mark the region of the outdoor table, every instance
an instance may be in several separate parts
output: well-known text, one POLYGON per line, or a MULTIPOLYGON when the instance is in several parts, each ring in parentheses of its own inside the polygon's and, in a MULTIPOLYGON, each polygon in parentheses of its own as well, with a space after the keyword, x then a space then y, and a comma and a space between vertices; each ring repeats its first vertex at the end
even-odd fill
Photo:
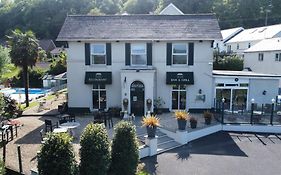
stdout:
POLYGON ((68 128, 63 127, 61 128, 56 128, 52 131, 55 133, 66 133, 68 130, 68 128))
POLYGON ((4 140, 4 136, 6 133, 7 137, 7 142, 8 140, 9 135, 8 137, 8 131, 10 128, 12 136, 13 134, 12 129, 11 129, 11 125, 4 125, 1 127, 2 137, 2 142, 4 140))
POLYGON ((67 122, 62 124, 58 127, 63 128, 65 128, 70 130, 71 135, 75 138, 75 134, 74 129, 80 126, 80 123, 78 122, 67 122))

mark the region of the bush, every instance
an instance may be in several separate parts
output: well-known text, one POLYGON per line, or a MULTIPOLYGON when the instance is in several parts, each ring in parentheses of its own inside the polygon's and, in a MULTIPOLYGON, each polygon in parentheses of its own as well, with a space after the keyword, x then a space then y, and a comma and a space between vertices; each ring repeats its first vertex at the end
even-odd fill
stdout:
POLYGON ((82 134, 81 137, 80 146, 81 144, 80 153, 80 175, 88 175, 92 174, 99 175, 106 175, 108 171, 110 163, 110 143, 108 137, 107 132, 103 124, 94 124, 92 123, 87 125, 82 134))
POLYGON ((113 139, 112 152, 112 161, 110 169, 110 173, 114 175, 131 175, 135 174, 136 170, 138 164, 139 156, 138 144, 136 134, 136 128, 131 123, 123 121, 120 121, 115 127, 115 135, 113 139))
POLYGON ((40 175, 72 175, 77 174, 76 170, 77 170, 75 161, 75 157, 73 152, 73 148, 71 144, 72 138, 66 133, 53 133, 47 135, 47 139, 43 145, 42 146, 39 154, 38 155, 38 170, 40 175))
MULTIPOLYGON (((43 70, 39 68, 34 68, 36 69, 29 69, 29 74, 28 72, 29 80, 29 87, 32 88, 41 88, 43 87, 43 83, 42 78, 44 74, 44 72, 43 70)), ((23 76, 22 69, 18 74, 18 75, 12 78, 11 82, 11 86, 14 87, 24 87, 23 80, 22 74, 23 76)))
POLYGON ((5 175, 5 165, 2 159, 0 161, 0 175, 5 175))
POLYGON ((9 96, 3 96, 4 102, 4 104, 2 116, 6 118, 7 119, 13 118, 17 117, 20 110, 16 101, 9 96))
POLYGON ((217 56, 215 60, 214 61, 213 69, 216 70, 228 70, 239 71, 243 70, 244 63, 242 58, 239 57, 235 55, 231 55, 229 56, 225 55, 223 56, 217 56))
POLYGON ((59 58, 55 59, 50 65, 48 72, 48 74, 53 75, 57 75, 63 73, 67 71, 66 60, 66 56, 65 52, 61 52, 59 56, 59 58))

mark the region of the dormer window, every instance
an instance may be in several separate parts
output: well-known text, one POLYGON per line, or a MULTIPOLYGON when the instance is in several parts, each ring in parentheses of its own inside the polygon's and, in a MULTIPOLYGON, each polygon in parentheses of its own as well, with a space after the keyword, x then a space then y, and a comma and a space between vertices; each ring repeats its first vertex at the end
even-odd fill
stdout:
POLYGON ((146 66, 147 64, 147 57, 146 44, 144 43, 142 44, 131 44, 131 65, 134 66, 146 66))
POLYGON ((104 44, 92 44, 91 47, 91 58, 92 64, 97 65, 105 65, 106 63, 106 45, 104 44))
POLYGON ((172 63, 173 65, 182 64, 187 64, 187 45, 185 44, 173 44, 172 47, 172 63))

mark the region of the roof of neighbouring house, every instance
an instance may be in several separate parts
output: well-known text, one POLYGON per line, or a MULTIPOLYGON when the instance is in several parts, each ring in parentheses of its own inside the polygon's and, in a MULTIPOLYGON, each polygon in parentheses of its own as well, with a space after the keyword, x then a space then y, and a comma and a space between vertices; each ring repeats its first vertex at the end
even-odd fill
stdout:
POLYGON ((258 73, 250 71, 237 71, 221 70, 213 70, 213 75, 216 76, 236 76, 241 77, 239 76, 244 77, 263 77, 280 78, 281 76, 281 75, 274 74, 270 74, 258 73))
POLYGON ((67 16, 67 17, 62 27, 57 39, 59 41, 70 41, 113 40, 188 40, 208 40, 221 39, 221 35, 219 25, 216 17, 212 14, 198 14, 194 15, 125 15, 103 16, 75 15, 67 16))
POLYGON ((222 37, 224 42, 226 42, 233 37, 244 30, 244 28, 242 27, 238 27, 236 28, 226 29, 221 31, 222 37))
POLYGON ((52 54, 59 54, 64 51, 64 48, 61 48, 57 47, 50 52, 52 54))
POLYGON ((43 40, 39 40, 39 46, 44 50, 48 52, 49 52, 56 48, 56 46, 54 42, 52 41, 54 40, 48 39, 41 39, 43 40))
POLYGON ((280 37, 278 38, 265 39, 259 42, 250 48, 244 51, 245 52, 259 52, 276 51, 281 51, 281 39, 280 37))
POLYGON ((162 10, 159 14, 162 15, 181 15, 185 14, 172 3, 169 4, 169 5, 162 10))
POLYGON ((260 27, 248 29, 246 29, 228 41, 227 43, 234 43, 239 42, 252 41, 266 39, 272 38, 276 36, 277 34, 281 33, 281 24, 276 24, 278 25, 274 25, 268 26, 260 27))

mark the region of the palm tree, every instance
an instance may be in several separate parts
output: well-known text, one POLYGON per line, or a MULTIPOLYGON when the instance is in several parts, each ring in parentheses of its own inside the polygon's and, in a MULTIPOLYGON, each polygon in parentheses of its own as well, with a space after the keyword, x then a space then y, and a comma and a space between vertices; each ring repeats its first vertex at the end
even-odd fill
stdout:
POLYGON ((23 80, 25 91, 25 97, 26 107, 30 106, 29 105, 28 90, 29 86, 28 67, 33 67, 36 63, 39 56, 40 49, 39 46, 38 41, 32 31, 28 31, 24 33, 21 30, 17 29, 13 31, 12 30, 12 35, 8 37, 8 44, 11 50, 10 51, 11 62, 22 69, 23 75, 23 80))

